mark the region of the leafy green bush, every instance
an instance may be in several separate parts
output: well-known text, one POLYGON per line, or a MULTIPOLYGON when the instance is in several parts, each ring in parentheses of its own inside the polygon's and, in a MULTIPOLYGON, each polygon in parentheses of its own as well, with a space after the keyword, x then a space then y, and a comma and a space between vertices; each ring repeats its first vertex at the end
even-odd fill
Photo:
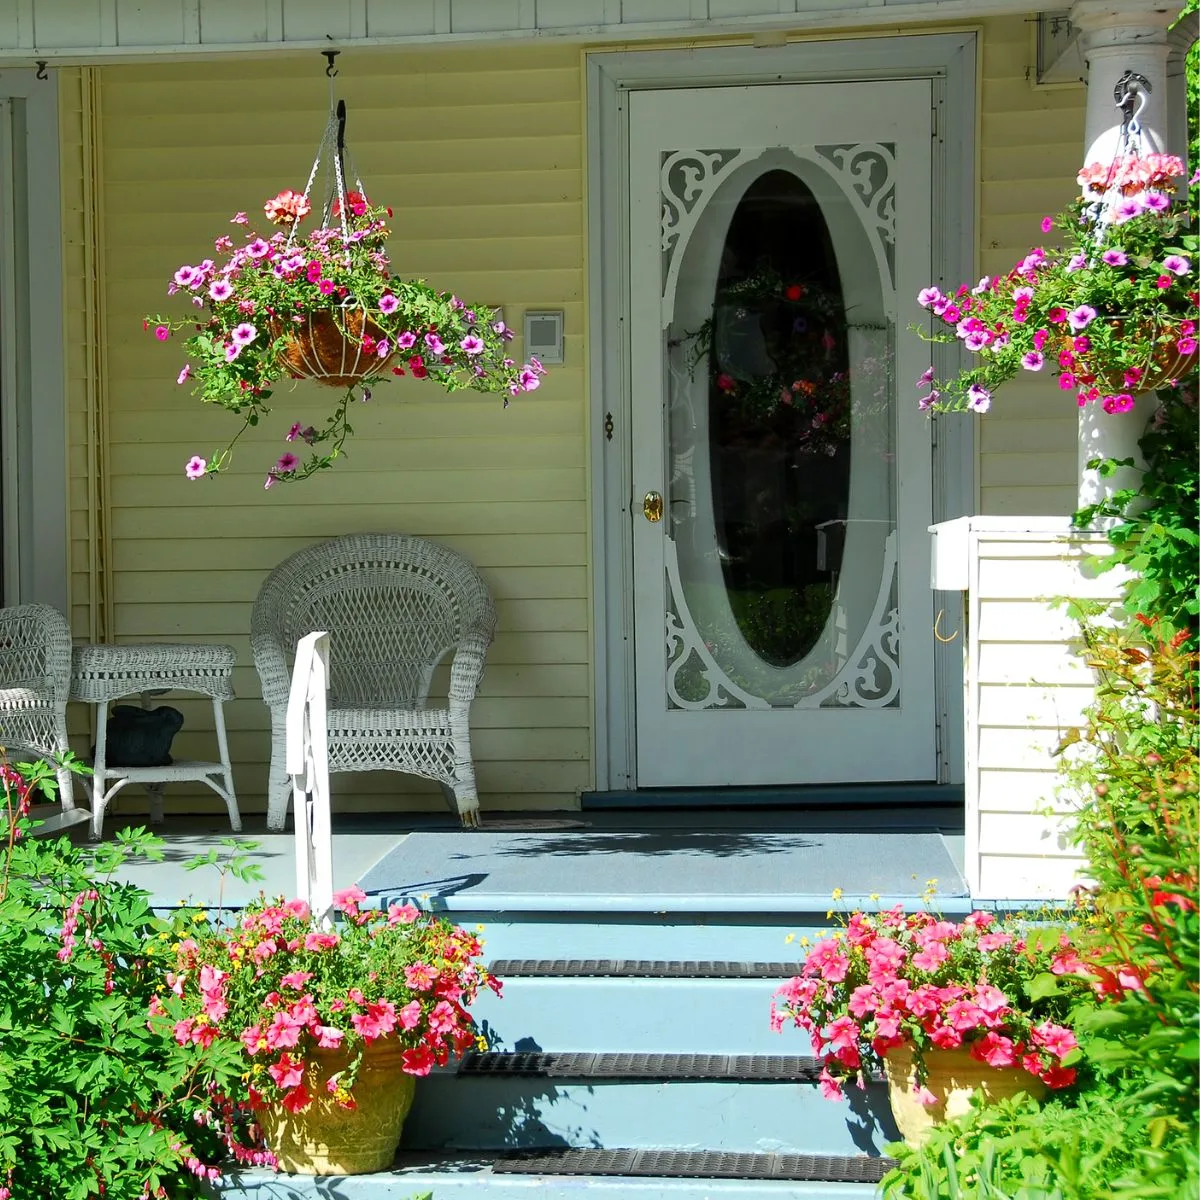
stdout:
POLYGON ((1067 740, 1072 749, 1065 775, 1089 794, 1076 822, 1093 883, 1083 929, 1087 944, 1075 969, 1091 978, 1100 1003, 1077 1005, 1072 1021, 1083 1052, 1079 1088, 1040 1107, 1025 1098, 974 1111, 966 1118, 944 1125, 921 1150, 896 1149, 901 1166, 885 1180, 884 1196, 936 1200, 1172 1200, 1200 1194, 1197 1097, 1200 1092, 1200 800, 1200 731, 1193 689, 1197 663, 1183 632, 1160 641, 1157 621, 1143 616, 1132 630, 1084 628, 1090 665, 1099 673, 1098 697, 1085 726, 1067 740))
POLYGON ((161 858, 160 843, 139 829, 84 853, 65 839, 47 842, 30 836, 26 814, 33 789, 54 793, 53 769, 42 763, 14 768, 0 763, 3 803, 0 807, 0 1198, 18 1200, 81 1200, 93 1196, 124 1200, 205 1195, 202 1182, 220 1175, 214 1164, 232 1151, 245 1162, 259 1159, 241 1140, 242 1115, 214 1098, 232 1084, 243 1064, 235 1047, 176 1046, 163 1022, 147 1020, 159 973, 154 956, 172 937, 169 927, 151 912, 145 891, 112 880, 113 871, 130 855, 161 858))

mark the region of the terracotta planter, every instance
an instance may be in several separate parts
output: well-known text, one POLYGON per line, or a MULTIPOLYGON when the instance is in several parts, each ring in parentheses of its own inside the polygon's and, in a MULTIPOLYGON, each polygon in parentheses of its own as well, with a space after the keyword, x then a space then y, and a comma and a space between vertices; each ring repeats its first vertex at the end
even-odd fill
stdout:
POLYGON ((416 1079, 402 1071, 402 1048, 392 1038, 382 1038, 367 1047, 353 1091, 356 1108, 348 1109, 337 1103, 326 1090, 327 1079, 347 1065, 349 1055, 336 1051, 312 1051, 305 1083, 315 1100, 303 1111, 295 1114, 276 1104, 256 1113, 266 1143, 276 1157, 281 1171, 315 1176, 364 1174, 389 1169, 395 1157, 403 1126, 413 1100, 416 1079))
POLYGON ((898 1128, 907 1145, 916 1148, 924 1142, 935 1125, 967 1113, 972 1093, 979 1089, 990 1102, 1024 1091, 1040 1101, 1047 1088, 1041 1080, 1020 1068, 993 1068, 975 1060, 966 1048, 948 1050, 930 1049, 924 1056, 927 1072, 926 1086, 937 1098, 937 1104, 925 1107, 916 1096, 915 1064, 911 1047, 905 1046, 889 1050, 884 1060, 891 1109, 898 1128))
MULTIPOLYGON (((1197 368, 1197 353, 1182 355, 1172 346, 1156 346, 1152 356, 1143 366, 1145 374, 1133 390, 1137 393, 1153 391, 1183 377, 1197 368)), ((1098 377, 1098 382, 1104 391, 1114 395, 1131 390, 1124 382, 1124 371, 1104 371, 1098 377)))
POLYGON ((271 322, 272 337, 288 336, 279 359, 293 378, 306 379, 341 389, 354 386, 380 374, 394 355, 381 358, 376 354, 364 351, 361 343, 364 336, 379 340, 385 336, 383 330, 359 306, 312 312, 301 322, 271 322))

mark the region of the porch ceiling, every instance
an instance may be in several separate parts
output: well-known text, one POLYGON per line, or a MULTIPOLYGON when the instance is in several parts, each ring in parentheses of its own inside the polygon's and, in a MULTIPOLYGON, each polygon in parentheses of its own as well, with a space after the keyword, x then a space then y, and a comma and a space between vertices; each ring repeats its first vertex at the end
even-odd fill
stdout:
POLYGON ((776 30, 828 30, 884 25, 890 27, 1028 13, 1030 0, 407 0, 260 0, 232 6, 225 0, 13 0, 0 6, 0 65, 29 65, 40 59, 61 64, 134 60, 166 53, 191 56, 216 53, 261 56, 265 51, 528 40, 550 37, 590 41, 635 40, 673 36, 761 34, 776 30))

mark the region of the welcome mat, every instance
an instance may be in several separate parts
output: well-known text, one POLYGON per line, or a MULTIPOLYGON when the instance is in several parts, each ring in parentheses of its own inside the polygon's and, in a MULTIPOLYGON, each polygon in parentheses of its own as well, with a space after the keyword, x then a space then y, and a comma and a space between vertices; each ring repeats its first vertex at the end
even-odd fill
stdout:
POLYGON ((695 831, 578 832, 484 832, 415 832, 381 858, 358 882, 365 891, 388 898, 427 898, 436 907, 462 910, 484 908, 554 909, 561 901, 632 910, 711 908, 718 897, 725 908, 758 911, 782 906, 828 908, 835 888, 847 906, 875 895, 884 903, 918 897, 934 879, 938 900, 967 897, 966 885, 938 832, 891 831, 862 833, 695 831))

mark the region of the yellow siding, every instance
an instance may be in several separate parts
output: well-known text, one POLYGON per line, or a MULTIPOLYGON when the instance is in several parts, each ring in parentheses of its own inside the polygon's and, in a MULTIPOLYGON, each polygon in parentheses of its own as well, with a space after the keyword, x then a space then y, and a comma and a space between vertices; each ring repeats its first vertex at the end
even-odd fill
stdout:
MULTIPOLYGON (((985 21, 980 42, 981 75, 980 120, 980 273, 991 274, 1008 271, 1041 237, 1039 220, 1060 210, 1077 195, 1075 180, 1083 151, 1085 87, 1035 89, 1026 78, 1032 62, 1029 21, 1012 17, 985 21)), ((1007 384, 997 396, 992 412, 980 420, 978 476, 981 514, 1060 515, 1077 508, 1077 411, 1073 396, 1064 394, 1050 381, 1017 380, 1007 384)))
MULTIPOLYGON (((238 649, 237 700, 228 706, 231 752, 245 809, 261 808, 269 735, 248 645, 250 607, 266 571, 289 553, 319 538, 358 531, 401 530, 436 538, 468 554, 481 568, 498 603, 499 628, 475 713, 475 750, 483 807, 569 807, 591 779, 584 370, 583 126, 577 49, 537 48, 362 54, 337 79, 349 109, 348 142, 370 194, 395 208, 390 253, 395 267, 482 303, 501 305, 517 330, 526 307, 565 310, 566 365, 554 368, 539 391, 503 410, 500 398, 444 393, 407 381, 378 388, 373 403, 357 407, 347 461, 303 484, 262 493, 262 481, 292 420, 318 424, 330 394, 309 384, 279 390, 272 420, 242 438, 230 474, 215 481, 189 483, 181 468, 192 452, 208 453, 236 430, 235 417, 205 410, 173 382, 183 359, 142 332, 143 314, 170 305, 164 287, 178 264, 199 259, 236 210, 254 210, 282 187, 302 188, 326 118, 326 79, 310 57, 102 68, 102 158, 107 355, 110 581, 115 638, 226 640, 238 649)), ((340 807, 363 809, 443 806, 436 789, 399 775, 378 774, 333 780, 340 807)), ((79 534, 87 527, 86 426, 72 404, 72 500, 79 534)), ((180 701, 187 722, 176 747, 183 756, 211 756, 211 720, 200 703, 180 701)), ((82 573, 86 546, 75 543, 75 568, 82 573)), ((183 800, 192 809, 206 792, 183 800)))

